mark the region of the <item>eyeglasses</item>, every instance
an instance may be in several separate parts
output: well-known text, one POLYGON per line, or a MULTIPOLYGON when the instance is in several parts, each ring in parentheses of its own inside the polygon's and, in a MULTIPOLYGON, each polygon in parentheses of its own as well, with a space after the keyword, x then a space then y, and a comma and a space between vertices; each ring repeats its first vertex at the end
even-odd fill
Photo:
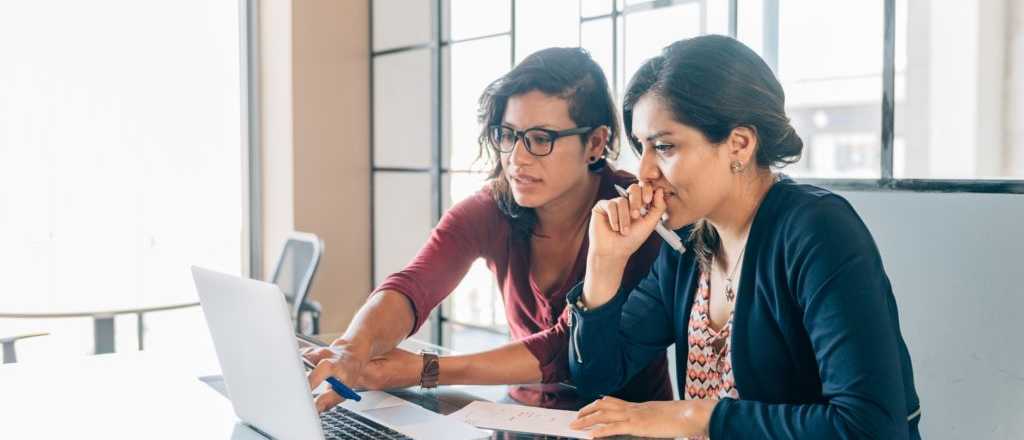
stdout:
POLYGON ((531 128, 521 131, 499 125, 493 125, 488 128, 488 138, 492 146, 501 153, 511 153, 519 139, 523 139, 526 150, 535 156, 545 156, 550 154, 557 139, 568 136, 584 134, 591 131, 592 127, 580 127, 559 131, 540 128, 531 128))

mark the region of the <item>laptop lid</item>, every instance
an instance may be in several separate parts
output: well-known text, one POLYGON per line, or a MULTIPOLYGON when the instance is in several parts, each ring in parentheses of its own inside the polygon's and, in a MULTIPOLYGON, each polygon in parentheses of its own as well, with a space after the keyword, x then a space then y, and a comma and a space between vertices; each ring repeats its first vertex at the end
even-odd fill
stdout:
POLYGON ((287 305, 282 292, 276 285, 221 273, 193 266, 192 273, 234 411, 241 420, 276 438, 321 440, 323 436, 320 421, 314 406, 293 333, 287 305))

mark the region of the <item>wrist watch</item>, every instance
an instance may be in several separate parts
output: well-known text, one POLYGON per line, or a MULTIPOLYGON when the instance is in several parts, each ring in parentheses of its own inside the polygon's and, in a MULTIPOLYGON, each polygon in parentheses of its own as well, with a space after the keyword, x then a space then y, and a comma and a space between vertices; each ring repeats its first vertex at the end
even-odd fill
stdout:
POLYGON ((424 350, 421 354, 423 361, 420 384, 421 388, 428 389, 437 387, 439 378, 439 358, 437 354, 424 350))

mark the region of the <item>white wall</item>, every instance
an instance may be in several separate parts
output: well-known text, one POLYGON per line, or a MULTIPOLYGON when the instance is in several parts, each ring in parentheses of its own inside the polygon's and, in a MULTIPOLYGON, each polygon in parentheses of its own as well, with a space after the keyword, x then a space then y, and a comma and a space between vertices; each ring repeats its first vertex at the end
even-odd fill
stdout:
POLYGON ((1007 138, 1004 146, 1007 156, 1010 160, 1007 166, 1011 175, 1024 175, 1024 125, 1013 121, 1024 121, 1024 0, 1018 0, 1009 4, 1008 9, 1010 36, 1008 43, 1007 82, 1006 86, 1008 95, 1007 110, 1004 123, 1007 128, 1007 138))
POLYGON ((1024 325, 1024 290, 1021 286, 1024 257, 1024 196, 1000 194, 961 194, 882 192, 848 192, 843 194, 855 207, 871 230, 879 247, 898 302, 902 330, 912 358, 917 388, 923 406, 922 437, 932 439, 974 438, 983 439, 1024 439, 1024 325))

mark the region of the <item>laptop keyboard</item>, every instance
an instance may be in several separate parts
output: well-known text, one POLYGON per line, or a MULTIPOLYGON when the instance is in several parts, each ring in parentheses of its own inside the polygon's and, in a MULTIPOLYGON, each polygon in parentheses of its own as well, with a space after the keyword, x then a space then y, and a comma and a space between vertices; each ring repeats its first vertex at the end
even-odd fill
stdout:
POLYGON ((336 405, 332 410, 321 414, 321 420, 325 437, 330 440, 337 439, 410 439, 410 438, 394 430, 360 415, 352 411, 336 405))

